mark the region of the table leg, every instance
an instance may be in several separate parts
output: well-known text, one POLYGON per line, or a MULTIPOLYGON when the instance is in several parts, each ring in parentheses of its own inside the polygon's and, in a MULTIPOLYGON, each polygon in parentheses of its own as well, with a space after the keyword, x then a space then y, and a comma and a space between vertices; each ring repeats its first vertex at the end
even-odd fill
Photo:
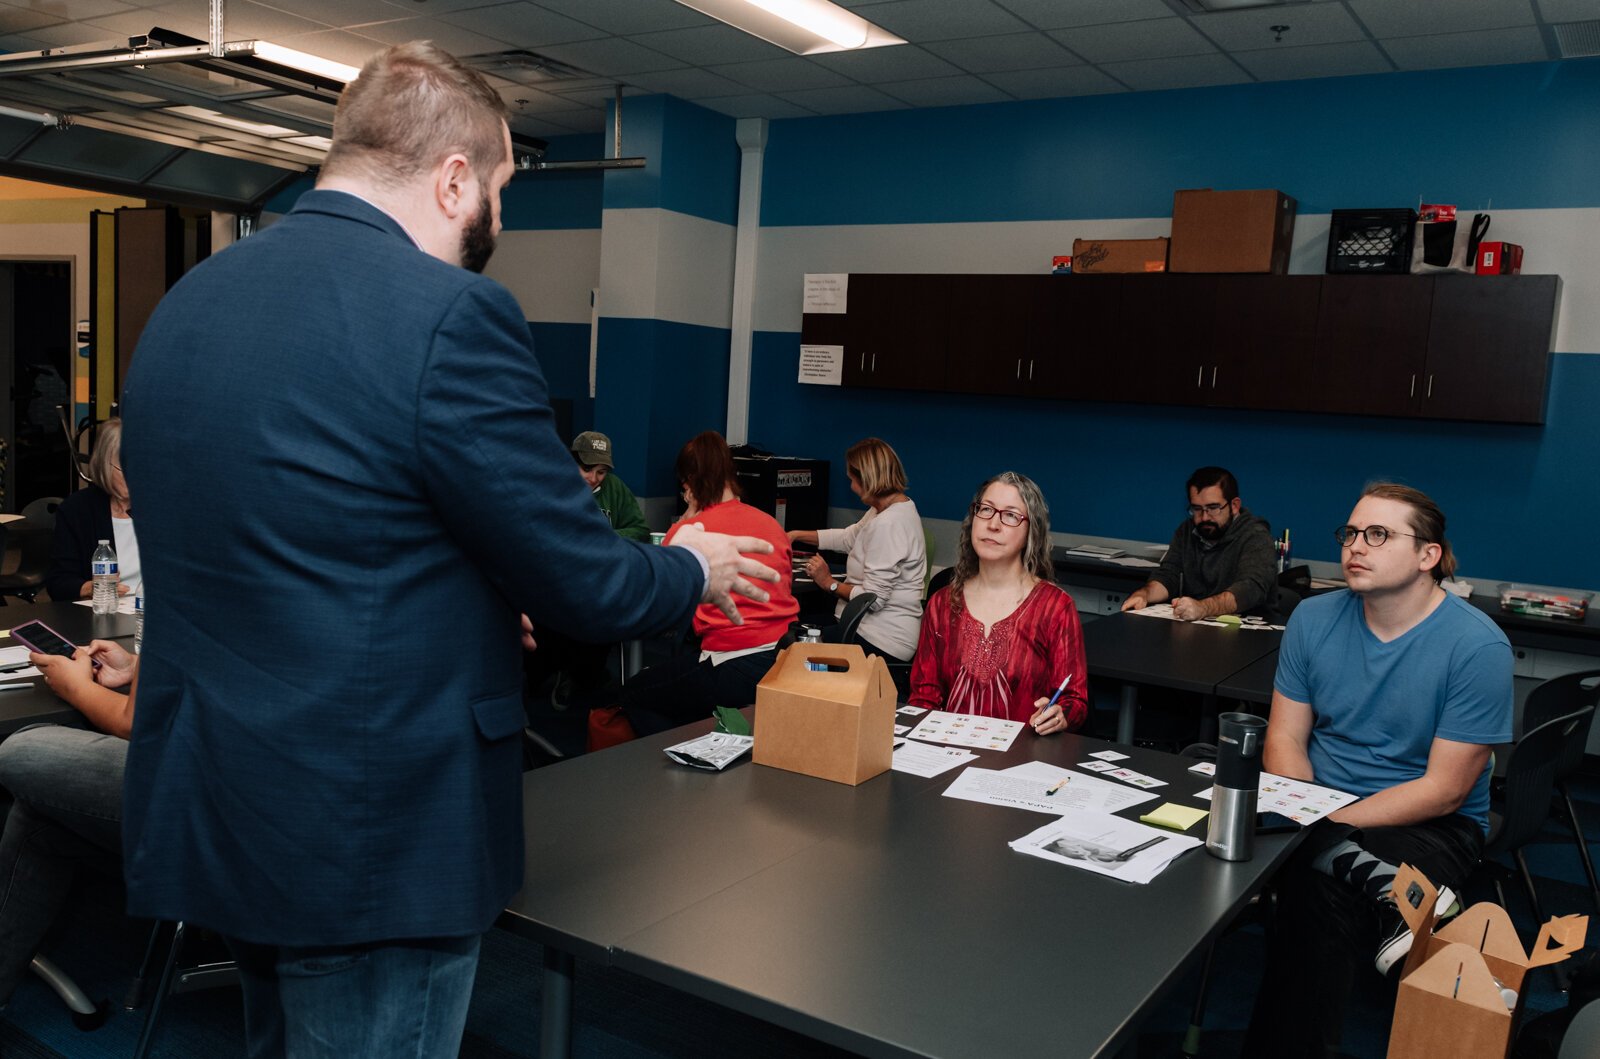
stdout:
POLYGON ((574 959, 571 954, 553 948, 547 945, 544 949, 544 960, 540 1056, 544 1059, 567 1059, 571 1050, 571 1020, 574 959))
POLYGON ((1216 745, 1218 735, 1219 711, 1216 695, 1202 695, 1201 712, 1201 721, 1198 736, 1198 742, 1216 745))
POLYGON ((1135 723, 1138 706, 1138 686, 1131 683, 1124 683, 1120 692, 1120 704, 1117 725, 1117 742, 1124 745, 1133 744, 1135 723))

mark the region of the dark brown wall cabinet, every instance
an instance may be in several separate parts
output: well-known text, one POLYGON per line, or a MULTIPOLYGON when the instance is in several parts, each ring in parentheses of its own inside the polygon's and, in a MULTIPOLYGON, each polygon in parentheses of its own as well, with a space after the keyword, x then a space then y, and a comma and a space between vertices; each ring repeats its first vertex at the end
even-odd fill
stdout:
POLYGON ((1457 276, 1096 275, 1092 276, 852 274, 846 315, 805 315, 802 341, 844 345, 844 385, 1112 401, 1524 423, 1542 423, 1561 285, 1556 276, 1483 277, 1457 276))

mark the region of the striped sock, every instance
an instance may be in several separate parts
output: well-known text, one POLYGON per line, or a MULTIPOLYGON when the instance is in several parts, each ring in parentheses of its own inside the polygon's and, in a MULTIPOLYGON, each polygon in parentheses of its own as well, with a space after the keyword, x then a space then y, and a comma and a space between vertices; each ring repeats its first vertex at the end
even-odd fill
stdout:
POLYGON ((1360 891, 1371 901, 1393 901, 1390 892, 1398 867, 1381 860, 1350 840, 1346 840, 1321 853, 1312 863, 1317 870, 1360 891))

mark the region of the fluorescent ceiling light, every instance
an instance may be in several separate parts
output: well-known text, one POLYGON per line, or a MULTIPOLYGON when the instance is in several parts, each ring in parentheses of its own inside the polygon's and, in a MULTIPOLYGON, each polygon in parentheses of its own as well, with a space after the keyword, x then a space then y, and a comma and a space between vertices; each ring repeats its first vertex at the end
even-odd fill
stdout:
POLYGON ((288 137, 296 135, 297 130, 269 124, 249 121, 229 116, 210 109, 189 105, 180 105, 162 108, 167 112, 192 118, 220 126, 267 137, 288 137))
POLYGON ((258 40, 253 42, 253 53, 257 58, 318 76, 348 84, 358 78, 360 72, 358 68, 269 42, 258 40))
POLYGON ((806 55, 900 44, 907 42, 853 13, 827 0, 677 0, 682 4, 743 31, 797 54, 806 55))

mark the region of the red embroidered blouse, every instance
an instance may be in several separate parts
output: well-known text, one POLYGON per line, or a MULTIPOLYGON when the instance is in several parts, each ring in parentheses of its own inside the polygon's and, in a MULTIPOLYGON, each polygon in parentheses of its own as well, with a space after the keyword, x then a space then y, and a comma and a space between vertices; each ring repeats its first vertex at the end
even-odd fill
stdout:
POLYGON ((980 623, 963 606, 953 615, 948 587, 937 592, 927 603, 912 671, 911 704, 954 712, 1003 717, 1026 722, 1034 715, 1036 699, 1052 695, 1064 676, 1072 675, 1059 701, 1069 729, 1079 729, 1088 717, 1087 672, 1080 621, 1070 596, 1053 583, 1039 582, 1012 614, 994 624, 987 638, 980 623))

